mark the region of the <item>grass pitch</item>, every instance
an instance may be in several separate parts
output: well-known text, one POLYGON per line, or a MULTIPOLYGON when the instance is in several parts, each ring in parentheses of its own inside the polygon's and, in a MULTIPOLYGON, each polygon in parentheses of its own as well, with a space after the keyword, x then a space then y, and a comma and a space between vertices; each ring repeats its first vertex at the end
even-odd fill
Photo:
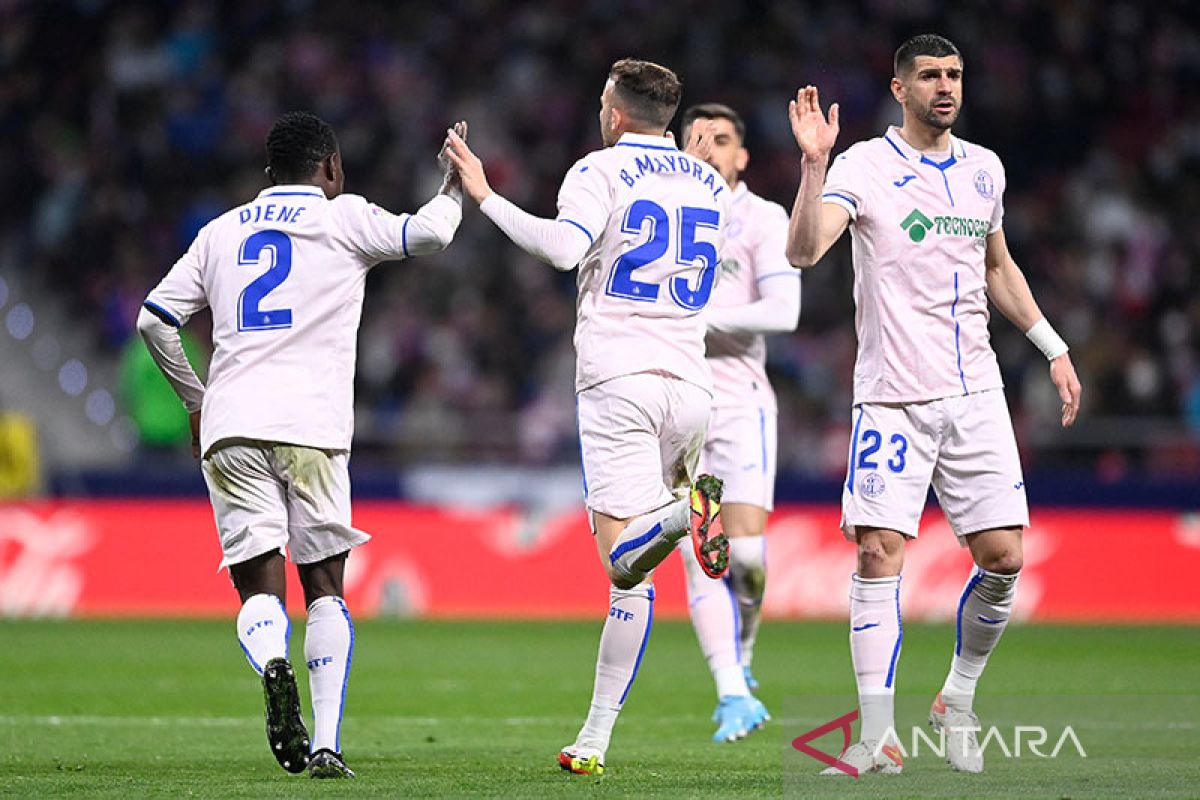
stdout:
MULTIPOLYGON (((854 706, 845 625, 767 622, 755 657, 761 697, 776 717, 765 729, 734 745, 711 744, 714 691, 689 625, 659 621, 608 753, 609 774, 601 780, 565 774, 555 764, 556 751, 573 739, 588 704, 600 623, 360 621, 342 740, 348 762, 360 775, 350 782, 317 782, 281 771, 268 751, 263 730, 261 691, 234 638, 232 621, 0 621, 0 797, 670 797, 1200 797, 1197 666, 1200 662, 1200 631, 1190 628, 1012 626, 984 679, 977 706, 984 720, 1016 725, 1041 713, 1072 725, 1089 757, 1006 758, 989 748, 986 773, 957 775, 933 755, 911 756, 901 777, 817 778, 821 765, 789 747, 792 739, 854 706)), ((898 715, 916 717, 941 685, 953 643, 952 627, 907 624, 899 675, 898 715)), ((295 623, 292 655, 300 663, 302 626, 295 623)), ((840 742, 828 737, 815 744, 835 752, 840 742)), ((307 679, 297 668, 307 710, 307 679)))

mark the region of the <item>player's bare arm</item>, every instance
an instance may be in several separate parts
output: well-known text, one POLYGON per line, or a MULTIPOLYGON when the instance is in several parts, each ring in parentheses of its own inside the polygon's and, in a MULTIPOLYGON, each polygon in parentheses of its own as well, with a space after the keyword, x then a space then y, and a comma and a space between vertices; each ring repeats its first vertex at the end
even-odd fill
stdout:
POLYGON ((1065 427, 1072 425, 1077 417, 1081 398, 1081 386, 1068 353, 1056 351, 1066 347, 1049 326, 1035 300, 1023 273, 1010 255, 1002 228, 987 236, 985 257, 987 290, 992 302, 1003 315, 1038 343, 1050 359, 1050 377, 1059 394, 1062 404, 1061 425, 1065 427), (1056 349, 1046 352, 1034 327, 1049 331, 1055 341, 1056 349))
POLYGON ((804 268, 814 266, 848 226, 850 219, 849 213, 839 206, 822 202, 822 192, 831 152, 839 131, 839 112, 837 103, 831 104, 827 120, 820 107, 818 89, 812 85, 798 90, 796 99, 790 102, 788 112, 793 134, 802 153, 800 184, 790 217, 786 256, 793 267, 804 268))

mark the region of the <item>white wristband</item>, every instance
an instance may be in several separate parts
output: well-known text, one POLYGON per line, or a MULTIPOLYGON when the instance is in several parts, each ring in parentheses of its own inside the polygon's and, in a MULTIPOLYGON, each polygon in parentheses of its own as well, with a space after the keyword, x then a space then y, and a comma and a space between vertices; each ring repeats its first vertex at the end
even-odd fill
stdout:
POLYGON ((1046 319, 1042 318, 1027 331, 1025 335, 1045 356, 1048 360, 1052 360, 1068 352, 1068 346, 1046 319))

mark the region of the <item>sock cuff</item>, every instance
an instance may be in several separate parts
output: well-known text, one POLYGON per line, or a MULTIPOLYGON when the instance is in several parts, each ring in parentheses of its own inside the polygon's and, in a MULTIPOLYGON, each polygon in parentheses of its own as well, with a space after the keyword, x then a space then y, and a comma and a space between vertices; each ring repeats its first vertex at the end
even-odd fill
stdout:
POLYGON ((642 598, 653 602, 654 598, 654 589, 653 584, 648 583, 644 583, 629 589, 622 589, 615 587, 610 587, 610 602, 614 603, 621 599, 636 598, 642 598))
POLYGON ((328 608, 339 613, 348 615, 348 610, 342 598, 336 595, 327 595, 318 598, 311 603, 308 607, 307 612, 310 617, 317 615, 328 614, 332 611, 324 611, 328 608))
POLYGON ((1012 573, 1003 573, 993 572, 980 567, 976 567, 977 573, 984 580, 994 584, 1016 583, 1021 574, 1022 570, 1012 573))
POLYGON ((971 580, 973 591, 985 602, 996 605, 1005 605, 1011 601, 1014 595, 1020 572, 1005 574, 991 572, 978 567, 971 580))
POLYGON ((863 578, 855 573, 852 577, 850 595, 852 600, 872 602, 892 602, 897 598, 901 581, 901 575, 879 578, 863 578))
POLYGON ((290 623, 285 606, 280 598, 274 594, 261 593, 250 596, 246 599, 239 610, 237 620, 239 629, 247 618, 260 617, 277 617, 287 620, 290 629, 290 623))
POLYGON ((730 538, 730 559, 732 564, 746 568, 757 568, 762 567, 765 561, 765 536, 760 534, 752 536, 730 538))

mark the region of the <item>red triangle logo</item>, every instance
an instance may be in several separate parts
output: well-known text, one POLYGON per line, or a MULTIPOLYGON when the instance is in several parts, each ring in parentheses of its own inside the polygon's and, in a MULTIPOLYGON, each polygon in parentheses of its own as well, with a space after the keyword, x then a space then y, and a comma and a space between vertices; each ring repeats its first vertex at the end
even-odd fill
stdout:
POLYGON ((851 725, 860 717, 857 709, 801 735, 792 741, 793 748, 829 766, 837 769, 852 777, 857 778, 859 774, 857 768, 823 752, 807 744, 837 729, 842 729, 844 741, 839 753, 843 752, 849 748, 852 736, 851 731, 851 725))

